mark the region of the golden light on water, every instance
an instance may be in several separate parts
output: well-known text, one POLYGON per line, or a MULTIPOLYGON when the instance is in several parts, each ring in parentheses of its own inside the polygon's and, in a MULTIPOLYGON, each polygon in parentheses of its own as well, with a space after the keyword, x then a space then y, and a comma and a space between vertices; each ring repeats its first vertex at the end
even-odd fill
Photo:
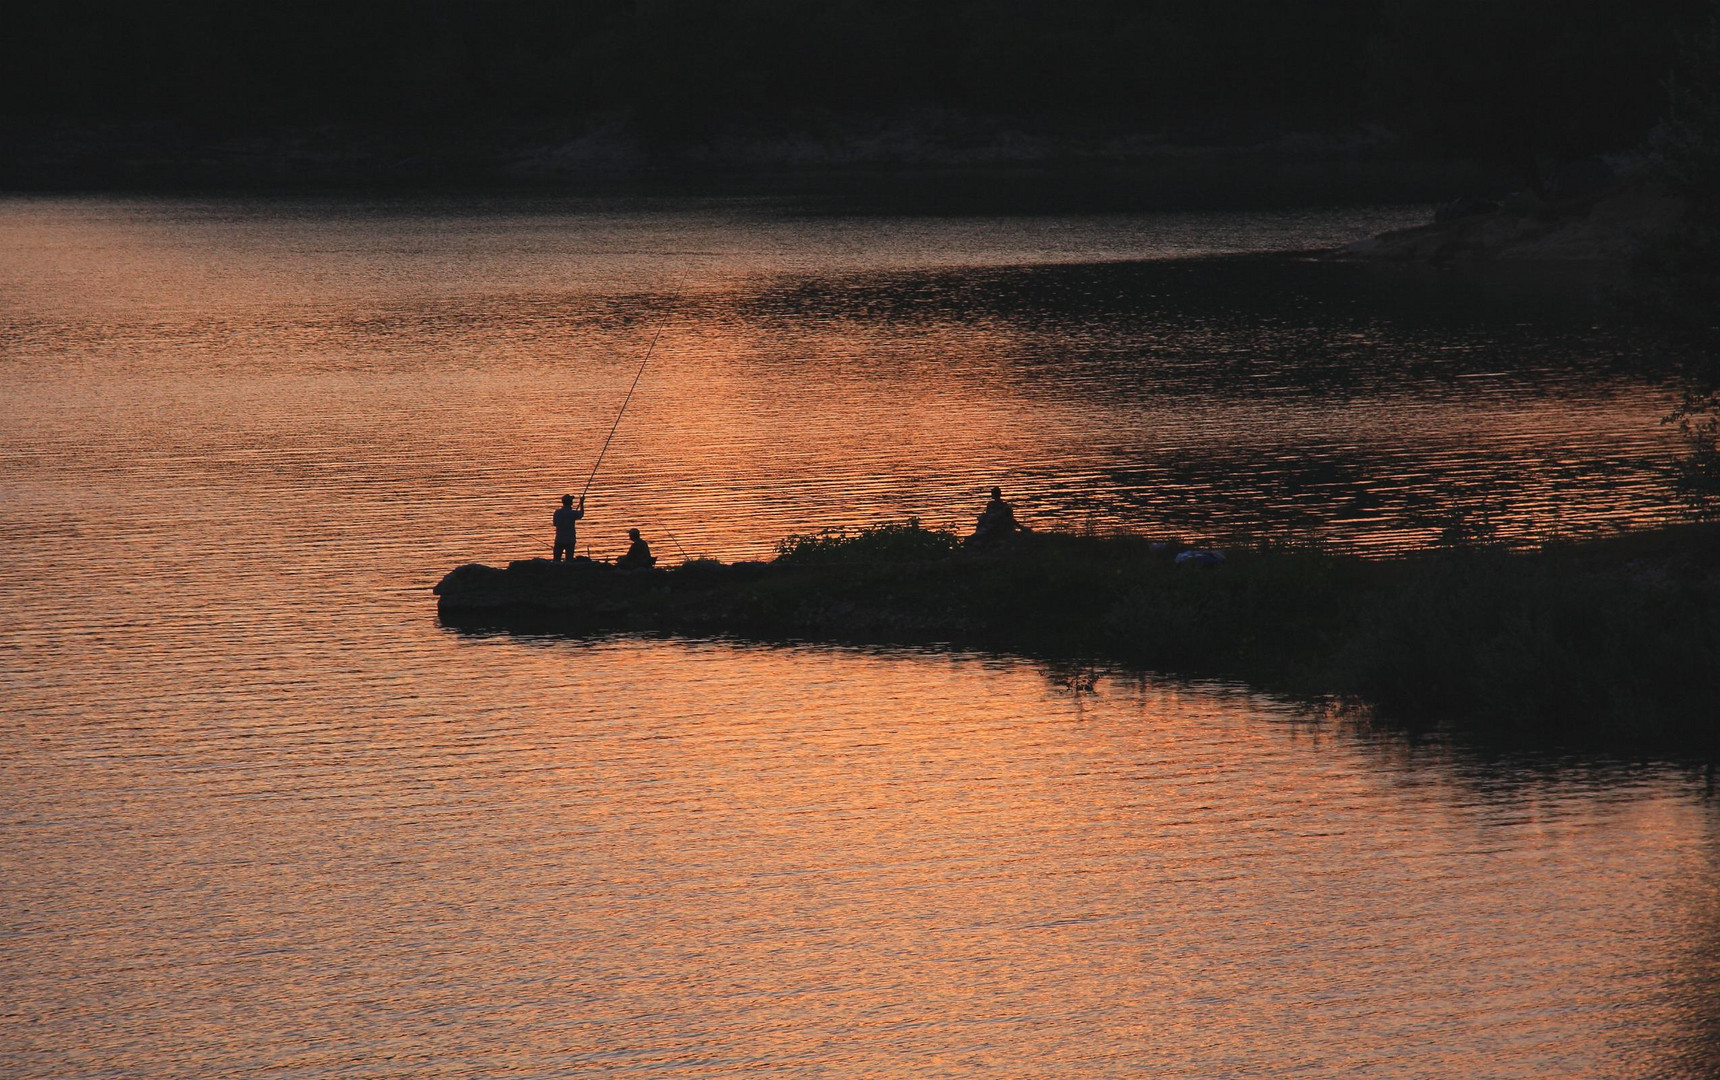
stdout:
POLYGON ((584 207, 406 209, 38 200, 2 204, 0 355, 0 690, 0 977, 8 989, 0 1069, 10 1075, 737 1075, 1043 1075, 1711 1076, 1718 939, 1714 804, 1679 766, 1512 761, 1364 736, 1238 688, 1110 673, 1079 694, 1021 658, 677 641, 456 634, 437 625, 428 586, 455 563, 534 555, 557 495, 579 486, 652 332, 664 334, 594 492, 581 540, 613 553, 637 524, 661 554, 758 555, 787 533, 907 517, 964 524, 996 482, 1037 522, 1148 531, 1321 530, 1332 542, 1377 550, 1426 540, 1442 514, 1488 502, 1517 538, 1656 520, 1670 508, 1652 466, 1667 449, 1663 389, 1575 362, 1598 339, 1558 318, 1356 317, 1345 269, 1163 262, 1258 237, 1289 249, 1379 223, 1315 216, 1055 222, 824 221, 584 207), (1267 274, 1280 290, 1222 290, 1232 274, 1267 274), (1238 297, 1285 295, 1262 312, 1238 297))

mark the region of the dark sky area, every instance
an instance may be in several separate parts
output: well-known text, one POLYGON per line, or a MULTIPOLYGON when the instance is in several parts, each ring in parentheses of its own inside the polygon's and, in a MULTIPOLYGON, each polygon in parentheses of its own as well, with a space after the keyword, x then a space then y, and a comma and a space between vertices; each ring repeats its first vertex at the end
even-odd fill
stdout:
POLYGON ((42 140, 57 131, 138 131, 229 137, 322 125, 348 130, 609 126, 655 147, 676 147, 736 131, 771 137, 879 123, 929 110, 998 120, 1024 130, 1098 137, 1134 132, 1188 144, 1259 141, 1294 131, 1386 130, 1419 155, 1485 159, 1515 169, 1633 145, 1665 112, 1665 78, 1681 39, 1714 10, 1713 0, 956 0, 365 0, 244 5, 223 0, 117 3, 94 0, 16 1, 0 17, 0 120, 15 139, 42 140))

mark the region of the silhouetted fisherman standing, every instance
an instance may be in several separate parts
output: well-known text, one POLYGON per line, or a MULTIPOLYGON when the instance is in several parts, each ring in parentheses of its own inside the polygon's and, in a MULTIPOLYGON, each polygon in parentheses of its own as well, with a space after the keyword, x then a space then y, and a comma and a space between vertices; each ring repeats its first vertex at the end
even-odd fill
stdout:
POLYGON ((576 523, 584 516, 584 499, 583 495, 576 510, 573 505, 573 496, 563 495, 561 508, 555 511, 553 518, 555 537, 552 561, 562 561, 564 549, 570 562, 574 557, 576 552, 576 523))
POLYGON ((629 529, 629 536, 632 542, 627 552, 617 561, 616 566, 622 569, 651 569, 656 561, 647 544, 643 539, 638 528, 629 529))

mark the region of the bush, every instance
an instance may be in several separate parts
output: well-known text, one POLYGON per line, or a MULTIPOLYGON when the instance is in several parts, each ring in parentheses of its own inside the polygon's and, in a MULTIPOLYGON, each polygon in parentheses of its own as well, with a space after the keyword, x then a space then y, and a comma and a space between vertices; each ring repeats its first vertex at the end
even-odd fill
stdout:
POLYGON ((792 535, 777 543, 777 562, 801 565, 846 562, 895 563, 928 561, 947 557, 960 548, 960 539, 950 531, 925 529, 917 518, 911 518, 904 524, 888 524, 864 528, 851 534, 847 529, 827 530, 817 534, 792 535))

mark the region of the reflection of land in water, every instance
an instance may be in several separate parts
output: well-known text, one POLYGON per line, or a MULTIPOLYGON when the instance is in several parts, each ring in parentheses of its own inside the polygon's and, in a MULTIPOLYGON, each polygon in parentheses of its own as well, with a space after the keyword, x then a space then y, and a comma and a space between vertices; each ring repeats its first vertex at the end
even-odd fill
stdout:
POLYGON ((1672 394, 1652 388, 1658 358, 1621 328, 1597 323, 1590 288, 1579 270, 1545 280, 1457 275, 1416 268, 1368 267, 1284 256, 935 271, 785 281, 746 302, 768 326, 818 334, 831 352, 880 381, 915 378, 914 351, 938 351, 969 396, 1036 402, 1032 416, 1016 416, 1004 438, 1040 442, 1044 454, 1093 469, 1072 478, 1025 459, 1016 465, 1053 505, 1038 507, 1063 524, 1184 531, 1196 536, 1261 535, 1330 540, 1371 549, 1422 545, 1456 529, 1483 526, 1502 540, 1522 542, 1657 521, 1671 509, 1663 472, 1670 442, 1660 423, 1672 394))

